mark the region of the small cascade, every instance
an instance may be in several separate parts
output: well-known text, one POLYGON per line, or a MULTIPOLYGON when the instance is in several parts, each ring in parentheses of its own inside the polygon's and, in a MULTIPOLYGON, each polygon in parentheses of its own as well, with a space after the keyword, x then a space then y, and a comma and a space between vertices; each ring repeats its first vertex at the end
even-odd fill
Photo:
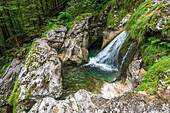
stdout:
MULTIPOLYGON (((79 90, 80 89, 84 89, 91 92, 95 93, 98 92, 102 93, 103 97, 108 97, 108 95, 102 92, 108 92, 106 91, 108 88, 110 85, 114 87, 115 86, 112 84, 116 83, 115 87, 116 86, 119 85, 124 89, 126 89, 128 90, 132 88, 131 87, 126 85, 126 84, 130 83, 127 81, 121 86, 119 82, 120 81, 117 81, 116 80, 120 79, 120 75, 121 77, 123 73, 121 72, 126 72, 127 66, 130 62, 133 54, 132 55, 133 48, 136 45, 133 43, 129 46, 122 59, 121 62, 118 62, 118 59, 120 52, 122 46, 127 37, 126 32, 127 31, 124 31, 121 33, 116 37, 101 51, 95 56, 89 58, 89 62, 80 67, 73 69, 73 71, 68 71, 66 70, 62 73, 64 74, 63 79, 63 89, 64 89, 62 98, 66 97, 70 94, 72 94, 79 90), (116 81, 115 83, 112 81, 116 81), (106 83, 108 84, 104 84, 105 83, 106 83)), ((92 51, 93 53, 96 51, 92 51)))
POLYGON ((89 59, 89 63, 84 65, 83 67, 85 66, 89 66, 89 65, 93 67, 96 66, 94 67, 98 67, 106 71, 118 71, 118 57, 119 51, 122 45, 126 38, 127 38, 126 33, 124 30, 123 32, 116 37, 110 44, 94 57, 93 57, 89 59))
POLYGON ((126 31, 123 31, 122 33, 117 36, 114 40, 99 53, 96 56, 89 59, 89 62, 81 67, 84 71, 85 70, 86 75, 88 75, 101 78, 109 82, 115 81, 117 76, 120 74, 119 70, 118 59, 119 51, 122 45, 127 37, 126 35, 126 31))

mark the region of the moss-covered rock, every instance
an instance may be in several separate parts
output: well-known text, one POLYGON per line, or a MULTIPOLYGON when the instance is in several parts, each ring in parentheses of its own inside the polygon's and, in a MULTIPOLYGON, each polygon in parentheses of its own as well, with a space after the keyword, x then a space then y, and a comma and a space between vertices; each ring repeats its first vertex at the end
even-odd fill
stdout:
MULTIPOLYGON (((168 26, 169 22, 169 18, 168 16, 169 12, 168 11, 168 7, 169 5, 167 1, 157 2, 156 1, 154 2, 150 0, 146 0, 148 1, 143 2, 139 7, 133 14, 130 19, 127 23, 126 26, 126 30, 130 38, 139 42, 137 43, 141 43, 140 44, 146 40, 146 36, 151 35, 158 34, 162 34, 161 37, 158 38, 168 40, 170 39, 168 37, 170 36, 168 30, 169 32, 169 28, 168 26)), ((161 35, 156 35, 159 36, 161 35)))
POLYGON ((15 90, 18 92, 16 94, 14 93, 15 96, 11 96, 12 100, 14 97, 16 101, 14 101, 12 105, 15 107, 15 112, 17 107, 17 113, 29 110, 35 102, 43 97, 48 96, 56 98, 60 97, 60 96, 62 92, 61 73, 61 62, 57 54, 57 51, 49 46, 45 37, 44 39, 40 39, 35 42, 32 47, 29 53, 27 59, 26 57, 25 65, 21 71, 18 78, 17 85, 18 86, 15 90))
MULTIPOLYGON (((164 81, 167 81, 168 80, 168 76, 166 75, 169 75, 170 71, 169 73, 170 67, 170 55, 166 57, 161 60, 157 63, 151 67, 149 69, 147 72, 145 72, 142 85, 138 88, 134 90, 139 91, 147 91, 145 92, 149 94, 153 94, 157 91, 158 87, 158 83, 160 83, 161 78, 164 78, 164 81)), ((169 82, 163 82, 165 83, 160 85, 169 85, 169 82)))

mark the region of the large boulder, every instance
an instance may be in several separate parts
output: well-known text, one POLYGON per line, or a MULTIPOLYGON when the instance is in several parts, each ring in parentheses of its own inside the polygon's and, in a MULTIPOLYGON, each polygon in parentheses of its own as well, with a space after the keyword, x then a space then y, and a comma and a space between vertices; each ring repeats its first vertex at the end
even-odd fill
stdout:
POLYGON ((58 27, 53 30, 50 30, 46 35, 48 42, 49 45, 53 48, 57 50, 59 50, 61 47, 66 37, 67 28, 65 26, 59 25, 61 26, 56 26, 58 27))
POLYGON ((55 109, 55 107, 57 103, 57 102, 54 98, 48 97, 47 97, 43 98, 43 99, 38 101, 37 103, 33 105, 31 109, 28 113, 53 113, 55 109))
POLYGON ((23 65, 23 61, 16 59, 15 58, 7 69, 6 71, 0 79, 0 106, 2 106, 8 104, 8 99, 12 91, 16 80, 20 72, 23 65))
POLYGON ((156 96, 151 96, 143 94, 140 94, 136 92, 125 93, 124 95, 113 98, 109 100, 107 99, 102 98, 102 97, 91 93, 84 90, 79 90, 78 92, 73 95, 71 95, 64 100, 54 100, 53 98, 49 97, 44 98, 40 101, 39 101, 33 106, 29 112, 30 113, 118 113, 134 113, 138 112, 142 113, 143 112, 152 113, 156 113, 161 112, 168 113, 170 109, 169 106, 169 102, 167 101, 156 98, 156 96))
POLYGON ((25 65, 22 69, 20 75, 19 73, 18 82, 19 85, 18 92, 19 90, 18 107, 17 112, 21 112, 24 111, 29 110, 34 103, 40 99, 44 97, 49 96, 55 98, 61 97, 60 96, 62 92, 62 87, 61 68, 61 63, 57 54, 57 51, 49 46, 46 39, 40 39, 36 41, 31 50, 29 53, 28 57, 26 59, 25 65))

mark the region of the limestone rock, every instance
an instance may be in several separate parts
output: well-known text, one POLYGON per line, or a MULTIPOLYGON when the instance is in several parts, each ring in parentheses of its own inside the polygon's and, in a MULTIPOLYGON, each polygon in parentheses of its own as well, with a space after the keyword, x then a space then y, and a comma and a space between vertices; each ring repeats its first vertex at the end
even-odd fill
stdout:
POLYGON ((35 104, 33 106, 29 112, 27 113, 54 113, 55 106, 57 103, 57 102, 54 98, 48 97, 43 98, 42 100, 40 100, 35 104))
POLYGON ((0 78, 0 106, 2 106, 8 103, 9 102, 7 102, 10 95, 12 91, 16 80, 20 72, 23 65, 23 61, 16 59, 15 58, 7 69, 3 76, 0 78))
POLYGON ((79 90, 78 92, 73 95, 70 95, 67 99, 58 101, 57 102, 55 109, 55 113, 71 113, 75 112, 75 113, 79 112, 90 113, 95 113, 93 112, 98 111, 98 109, 108 101, 108 100, 96 95, 92 94, 91 93, 84 90, 79 90))
POLYGON ((16 112, 20 112, 29 109, 35 102, 44 97, 49 96, 55 98, 61 97, 60 96, 62 92, 61 65, 61 63, 58 57, 56 50, 52 48, 47 44, 47 40, 45 39, 40 39, 36 41, 31 50, 29 53, 28 57, 27 57, 25 66, 22 69, 21 73, 19 75, 18 80, 19 88, 17 89, 20 89, 18 111, 16 112))
POLYGON ((61 47, 64 41, 66 36, 67 28, 61 25, 62 26, 60 26, 54 30, 50 30, 46 35, 48 40, 48 44, 53 48, 57 50, 59 50, 61 47))
POLYGON ((69 38, 71 39, 66 39, 62 47, 62 48, 64 51, 61 56, 61 60, 62 60, 64 65, 66 66, 73 65, 79 65, 83 64, 88 61, 88 51, 87 49, 82 47, 82 43, 81 45, 82 39, 80 38, 75 38, 73 39, 69 38))
POLYGON ((123 27, 127 22, 130 18, 132 16, 129 14, 127 14, 122 20, 120 23, 119 27, 123 27))
POLYGON ((37 102, 32 108, 29 112, 30 113, 36 113, 34 112, 41 113, 88 113, 105 113, 103 112, 110 113, 116 113, 114 112, 123 113, 134 113, 139 112, 141 113, 146 112, 151 113, 155 113, 159 112, 168 113, 170 109, 169 106, 170 105, 168 101, 166 101, 156 98, 156 96, 150 96, 136 93, 136 92, 125 93, 124 95, 113 98, 109 100, 93 94, 84 90, 79 90, 78 92, 73 95, 71 95, 64 100, 56 100, 56 102, 53 98, 49 97, 45 98, 42 100, 37 102))

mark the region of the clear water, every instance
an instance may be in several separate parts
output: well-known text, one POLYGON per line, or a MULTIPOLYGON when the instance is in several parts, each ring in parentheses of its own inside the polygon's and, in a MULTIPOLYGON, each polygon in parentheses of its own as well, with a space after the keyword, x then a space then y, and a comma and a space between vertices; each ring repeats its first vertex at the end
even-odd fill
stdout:
POLYGON ((95 47, 89 52, 91 57, 89 58, 89 62, 86 64, 80 67, 76 68, 72 68, 72 70, 64 69, 63 72, 63 94, 61 98, 62 99, 63 99, 69 95, 74 93, 78 91, 80 89, 84 89, 93 93, 100 93, 100 90, 103 85, 104 81, 111 82, 115 81, 119 75, 120 72, 118 67, 118 57, 119 51, 122 45, 126 38, 126 32, 124 31, 119 35, 105 48, 99 53, 97 52, 101 49, 99 48, 95 48, 95 47))

